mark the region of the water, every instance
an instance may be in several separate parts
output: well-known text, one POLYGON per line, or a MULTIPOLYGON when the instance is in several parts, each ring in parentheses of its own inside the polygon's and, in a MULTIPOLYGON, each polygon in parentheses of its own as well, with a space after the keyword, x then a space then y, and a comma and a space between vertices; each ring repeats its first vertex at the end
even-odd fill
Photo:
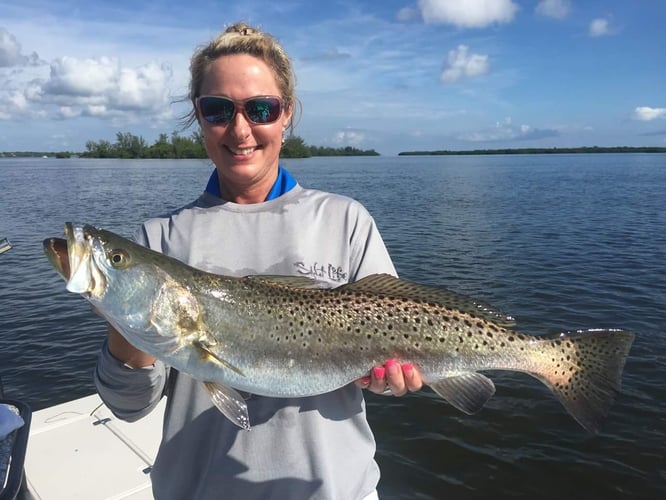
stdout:
MULTIPOLYGON (((338 192, 359 199, 373 213, 401 276, 415 281, 443 285, 490 302, 516 317, 523 332, 543 334, 575 329, 621 327, 638 333, 625 369, 622 391, 600 435, 588 436, 540 383, 523 374, 491 373, 498 392, 477 416, 465 416, 427 390, 401 399, 367 395, 369 417, 378 439, 378 459, 384 475, 379 489, 383 499, 530 498, 666 498, 666 194, 666 155, 589 155, 356 158, 317 158, 284 162, 303 185, 338 192)), ((191 201, 203 188, 212 167, 206 161, 147 161, 24 159, 0 159, 0 235, 9 237, 15 249, 0 256, 0 371, 7 396, 27 401, 34 410, 93 392, 91 373, 105 328, 81 298, 69 293, 43 256, 41 242, 45 237, 61 235, 64 221, 93 223, 129 236, 144 219, 191 201)))

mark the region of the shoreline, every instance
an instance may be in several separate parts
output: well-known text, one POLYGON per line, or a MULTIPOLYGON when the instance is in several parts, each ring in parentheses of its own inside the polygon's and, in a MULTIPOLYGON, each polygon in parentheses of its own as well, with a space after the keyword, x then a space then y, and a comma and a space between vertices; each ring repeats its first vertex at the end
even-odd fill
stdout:
POLYGON ((612 147, 602 147, 594 146, 592 147, 578 147, 564 148, 560 147, 546 148, 512 148, 490 149, 460 150, 411 151, 400 152, 397 156, 440 155, 475 155, 530 154, 584 154, 607 153, 666 153, 666 147, 649 146, 639 147, 618 146, 612 147))

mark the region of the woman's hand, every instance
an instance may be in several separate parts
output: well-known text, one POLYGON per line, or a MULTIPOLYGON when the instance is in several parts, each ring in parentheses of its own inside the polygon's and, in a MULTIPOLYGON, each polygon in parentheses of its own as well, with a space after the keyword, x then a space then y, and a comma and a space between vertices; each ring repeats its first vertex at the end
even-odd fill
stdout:
POLYGON ((355 383, 358 387, 367 389, 376 394, 385 394, 388 388, 393 396, 403 396, 408 392, 412 392, 420 390, 423 384, 421 376, 417 369, 412 365, 408 363, 399 364, 396 359, 392 359, 385 362, 383 366, 374 367, 368 375, 357 380, 355 383))
POLYGON ((108 339, 107 343, 109 351, 111 355, 131 368, 141 368, 150 366, 155 363, 156 358, 139 350, 133 346, 113 327, 109 323, 108 328, 108 339))

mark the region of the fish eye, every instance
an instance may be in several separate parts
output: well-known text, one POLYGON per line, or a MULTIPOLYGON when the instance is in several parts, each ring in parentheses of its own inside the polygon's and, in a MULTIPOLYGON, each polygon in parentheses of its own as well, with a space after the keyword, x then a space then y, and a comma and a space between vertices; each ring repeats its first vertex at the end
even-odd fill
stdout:
POLYGON ((116 249, 110 251, 108 255, 109 260, 113 267, 117 268, 121 268, 126 267, 129 263, 129 256, 124 250, 116 249))

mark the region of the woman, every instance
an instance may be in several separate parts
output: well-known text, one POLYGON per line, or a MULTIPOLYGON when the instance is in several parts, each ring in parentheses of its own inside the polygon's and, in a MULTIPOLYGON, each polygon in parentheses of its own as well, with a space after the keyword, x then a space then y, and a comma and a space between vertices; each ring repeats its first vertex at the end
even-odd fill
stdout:
MULTIPOLYGON (((216 167, 205 191, 195 202, 166 216, 148 220, 137 234, 138 242, 206 271, 235 276, 254 274, 307 275, 338 285, 375 273, 396 273, 372 218, 360 204, 345 197, 303 188, 278 164, 282 137, 293 124, 295 82, 289 58, 273 37, 241 23, 231 26, 215 40, 195 53, 191 63, 190 99, 193 105, 191 120, 200 123, 207 153, 216 167)), ((98 362, 95 378, 100 395, 117 416, 133 422, 152 410, 164 393, 168 397, 162 441, 151 476, 155 499, 358 499, 375 498, 379 472, 374 460, 375 444, 366 417, 360 386, 382 394, 388 387, 396 396, 421 387, 421 377, 415 369, 392 360, 355 383, 331 393, 308 398, 282 399, 248 395, 247 404, 252 426, 250 433, 237 428, 214 407, 200 383, 132 347, 111 327, 98 362)))

